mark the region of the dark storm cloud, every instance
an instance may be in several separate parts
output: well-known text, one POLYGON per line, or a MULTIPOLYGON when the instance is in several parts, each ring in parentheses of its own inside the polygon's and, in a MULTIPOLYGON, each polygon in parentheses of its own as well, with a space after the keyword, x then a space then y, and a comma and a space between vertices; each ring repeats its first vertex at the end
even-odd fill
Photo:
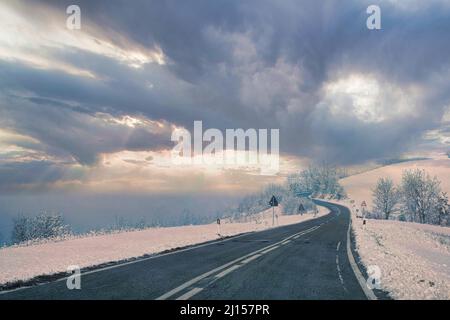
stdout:
MULTIPOLYGON (((425 3, 420 11, 412 8, 421 2, 412 1, 410 7, 400 7, 389 1, 378 2, 382 10, 382 31, 369 31, 366 27, 366 7, 374 1, 259 1, 78 1, 84 20, 100 29, 103 36, 116 43, 124 40, 113 37, 117 32, 129 40, 148 48, 161 47, 167 60, 167 65, 148 64, 138 71, 107 57, 76 50, 55 50, 50 54, 56 59, 91 71, 101 79, 86 79, 57 72, 31 69, 17 64, 1 63, 1 86, 11 92, 23 91, 34 93, 34 98, 15 100, 15 111, 8 111, 16 128, 55 148, 66 150, 82 163, 94 164, 98 153, 117 151, 121 149, 142 149, 168 145, 170 137, 148 135, 142 130, 134 131, 129 142, 120 137, 123 131, 85 123, 86 118, 79 115, 107 112, 113 115, 143 115, 151 119, 161 119, 191 128, 193 120, 203 120, 205 127, 230 128, 280 128, 281 152, 346 163, 389 156, 405 151, 427 130, 436 128, 449 101, 450 44, 447 40, 450 27, 450 9, 437 2, 425 3), (379 122, 366 122, 350 113, 347 117, 337 116, 330 112, 335 103, 332 97, 324 97, 324 85, 354 73, 373 75, 380 83, 399 88, 420 87, 421 97, 415 100, 410 112, 379 122), (76 101, 68 110, 62 103, 76 101)), ((63 11, 71 2, 40 1, 63 11)), ((384 109, 400 109, 398 100, 393 99, 384 109)), ((354 103, 349 100, 339 107, 354 103)))
MULTIPOLYGON (((125 114, 140 114, 139 108, 144 106, 144 101, 135 99, 136 95, 131 93, 128 104, 123 92, 118 94, 116 91, 125 90, 123 85, 115 91, 94 81, 86 80, 82 81, 77 77, 55 72, 29 69, 17 64, 13 66, 0 63, 1 83, 4 91, 0 96, 0 123, 2 128, 12 130, 36 139, 44 145, 39 147, 54 156, 65 156, 70 155, 80 163, 91 165, 95 163, 100 153, 108 153, 126 150, 143 150, 167 148, 173 144, 170 140, 171 128, 166 122, 164 128, 141 126, 131 127, 115 122, 113 116, 119 117, 125 114), (135 107, 127 108, 129 102, 135 107)), ((38 149, 35 143, 31 148, 38 149)))
POLYGON ((41 191, 43 186, 50 185, 55 182, 63 180, 79 179, 82 178, 81 172, 66 169, 65 167, 50 161, 31 161, 29 162, 8 162, 0 163, 0 191, 5 192, 9 192, 26 188, 32 189, 34 187, 38 186, 41 191))

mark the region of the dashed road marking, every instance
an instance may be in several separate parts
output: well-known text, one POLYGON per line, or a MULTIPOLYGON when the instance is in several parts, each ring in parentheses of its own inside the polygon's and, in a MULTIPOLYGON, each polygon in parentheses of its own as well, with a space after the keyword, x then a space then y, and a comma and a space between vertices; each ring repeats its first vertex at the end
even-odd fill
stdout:
POLYGON ((336 266, 338 274, 339 279, 344 290, 347 291, 347 289, 346 289, 342 275, 342 274, 339 263, 339 251, 341 242, 339 241, 336 248, 336 266))
POLYGON ((257 254, 253 256, 246 259, 247 260, 242 261, 242 264, 245 264, 250 262, 261 256, 261 254, 257 254))
POLYGON ((232 272, 240 267, 242 265, 235 265, 231 267, 227 269, 226 269, 215 276, 215 278, 221 278, 228 274, 228 273, 232 272))
POLYGON ((175 300, 187 300, 198 293, 204 289, 202 288, 193 288, 193 289, 184 294, 175 300))
POLYGON ((211 276, 220 271, 220 273, 213 278, 208 284, 203 287, 195 287, 178 297, 177 300, 188 299, 201 291, 210 284, 241 267, 243 265, 269 252, 278 248, 294 237, 304 235, 317 230, 320 226, 316 226, 294 234, 276 243, 257 250, 209 271, 198 276, 186 282, 162 295, 155 300, 163 300, 168 299, 183 291, 193 286, 202 280, 211 276))

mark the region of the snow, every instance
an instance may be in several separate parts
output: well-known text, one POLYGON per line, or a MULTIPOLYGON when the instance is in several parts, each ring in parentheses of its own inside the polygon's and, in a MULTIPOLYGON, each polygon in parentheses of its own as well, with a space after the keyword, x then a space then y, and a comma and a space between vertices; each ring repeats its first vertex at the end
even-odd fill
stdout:
POLYGON ((395 299, 450 299, 450 228, 444 227, 405 222, 386 220, 367 220, 366 226, 362 224, 362 219, 353 216, 353 228, 355 235, 358 252, 362 261, 366 268, 371 265, 377 265, 381 271, 381 287, 395 299))
POLYGON ((403 170, 419 169, 423 169, 432 176, 436 175, 441 182, 441 186, 442 190, 450 194, 450 158, 442 156, 433 159, 400 163, 386 166, 342 179, 340 181, 342 185, 345 189, 350 199, 354 199, 358 205, 365 200, 369 208, 372 206, 372 191, 375 186, 378 179, 382 177, 390 177, 398 185, 401 181, 403 170))
MULTIPOLYGON (((352 224, 358 253, 365 267, 376 265, 381 269, 381 288, 388 292, 395 299, 450 299, 450 228, 431 225, 425 225, 407 222, 379 220, 367 220, 365 227, 353 210, 352 215, 352 224)), ((353 209, 358 208, 362 201, 366 201, 370 211, 372 203, 372 190, 378 178, 383 177, 390 177, 398 184, 401 180, 402 172, 407 169, 425 169, 431 176, 436 175, 442 182, 441 186, 443 191, 450 193, 450 159, 443 157, 427 160, 401 163, 387 166, 342 179, 341 182, 348 194, 349 198, 355 200, 356 208, 349 200, 337 202, 353 209)))
MULTIPOLYGON (((68 266, 76 265, 82 268, 138 257, 147 254, 155 254, 167 250, 196 244, 217 239, 217 224, 163 228, 154 228, 137 231, 133 231, 74 238, 58 241, 53 241, 25 246, 14 246, 0 249, 0 284, 12 283, 21 280, 28 280, 41 275, 49 275, 67 271, 68 266)), ((222 221, 221 228, 221 236, 231 236, 247 232, 261 231, 271 227, 272 223, 272 208, 259 214, 258 224, 255 220, 241 223, 226 221, 222 221)), ((315 218, 313 214, 297 215, 281 215, 281 207, 276 207, 276 213, 278 217, 278 226, 297 223, 315 218)), ((319 207, 318 217, 328 213, 327 209, 319 207)))

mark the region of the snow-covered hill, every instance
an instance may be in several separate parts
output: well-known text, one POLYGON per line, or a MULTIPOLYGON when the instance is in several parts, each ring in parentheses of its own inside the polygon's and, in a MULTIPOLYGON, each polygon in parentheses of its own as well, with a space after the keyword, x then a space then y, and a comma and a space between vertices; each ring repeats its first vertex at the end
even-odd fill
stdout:
POLYGON ((385 177, 389 177, 397 184, 401 182, 402 174, 404 170, 419 169, 424 169, 432 176, 436 175, 441 182, 441 186, 442 190, 450 194, 450 158, 446 155, 436 156, 433 159, 407 162, 400 163, 386 166, 355 175, 350 176, 341 180, 340 182, 345 189, 350 199, 354 199, 358 205, 365 200, 370 209, 372 202, 372 190, 375 186, 378 178, 385 177))
MULTIPOLYGON (((352 215, 354 230, 358 252, 365 267, 378 266, 381 272, 381 287, 390 293, 394 299, 450 299, 450 228, 406 222, 379 220, 367 220, 367 224, 363 226, 362 219, 356 217, 355 210, 352 215)), ((372 191, 379 177, 390 177, 396 184, 401 181, 402 172, 407 169, 424 169, 432 176, 436 175, 441 182, 441 189, 450 194, 450 160, 446 155, 428 160, 407 162, 387 166, 345 178, 340 181, 348 193, 349 199, 355 200, 356 208, 347 200, 342 202, 354 210, 360 205, 362 201, 366 201, 369 211, 372 205, 372 191)))

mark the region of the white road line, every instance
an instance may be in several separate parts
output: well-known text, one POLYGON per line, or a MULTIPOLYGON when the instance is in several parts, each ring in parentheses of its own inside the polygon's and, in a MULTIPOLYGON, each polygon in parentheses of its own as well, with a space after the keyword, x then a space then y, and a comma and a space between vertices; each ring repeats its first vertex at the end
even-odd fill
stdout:
POLYGON ((198 288, 196 287, 184 294, 175 300, 187 300, 198 293, 204 289, 202 288, 198 288))
POLYGON ((339 279, 345 291, 347 291, 346 286, 345 288, 344 282, 341 271, 339 264, 339 258, 337 253, 336 255, 336 265, 339 279))
POLYGON ((275 246, 266 250, 261 253, 264 254, 265 254, 280 247, 279 245, 277 246, 275 246))
MULTIPOLYGON (((254 233, 267 231, 268 229, 265 230, 245 232, 245 233, 234 236, 228 237, 230 238, 213 241, 201 244, 195 244, 188 247, 184 249, 174 250, 170 252, 164 253, 156 253, 150 257, 142 258, 138 258, 134 260, 115 264, 110 266, 105 267, 89 271, 83 272, 82 273, 83 276, 113 269, 146 261, 170 255, 188 251, 204 247, 237 239, 244 236, 254 233)), ((17 288, 12 289, 0 291, 0 295, 10 293, 27 289, 40 286, 46 285, 50 283, 55 283, 63 281, 67 281, 70 276, 60 278, 53 281, 46 282, 35 284, 28 286, 24 286, 17 288)), ((270 230, 277 229, 285 226, 278 226, 270 229, 270 230)), ((314 217, 311 221, 315 219, 314 217)))
POLYGON ((339 279, 345 291, 347 291, 346 286, 345 288, 344 282, 341 271, 339 263, 339 251, 341 242, 339 241, 336 248, 336 266, 338 274, 339 279))
POLYGON ((242 264, 245 264, 250 262, 261 256, 261 254, 257 254, 253 256, 243 261, 242 260, 242 264))
POLYGON ((218 267, 200 275, 190 280, 171 290, 155 299, 158 300, 164 300, 170 298, 181 291, 193 285, 203 279, 208 277, 215 273, 227 268, 232 265, 242 261, 257 254, 264 254, 269 252, 279 247, 281 243, 287 240, 292 238, 297 235, 303 235, 313 231, 320 227, 316 226, 309 229, 299 232, 288 237, 276 243, 257 250, 218 267))
MULTIPOLYGON (((228 238, 215 241, 211 241, 206 243, 200 244, 196 244, 192 245, 187 248, 183 249, 175 250, 165 253, 156 253, 150 257, 142 258, 138 258, 134 260, 116 264, 109 266, 89 271, 83 272, 82 271, 82 275, 87 275, 109 270, 129 265, 146 261, 157 258, 188 251, 220 243, 226 242, 232 240, 254 233, 268 231, 267 230, 245 232, 245 233, 234 236, 228 238)), ((63 281, 67 281, 70 276, 60 278, 53 281, 35 284, 28 286, 24 286, 17 288, 6 290, 0 291, 0 295, 28 289, 35 287, 46 285, 50 283, 54 283, 63 281)), ((271 228, 271 230, 281 228, 285 226, 278 226, 271 228)), ((318 218, 314 218, 309 221, 317 219, 318 218)), ((303 234, 299 234, 300 237, 303 234)))
MULTIPOLYGON (((364 293, 369 300, 377 300, 377 298, 371 289, 369 289, 366 283, 366 281, 358 267, 355 261, 353 254, 351 250, 351 242, 350 238, 351 226, 351 212, 350 215, 350 219, 348 228, 347 233, 347 241, 346 246, 347 254, 350 264, 355 275, 364 293)), ((336 209, 340 212, 339 208, 336 209)))
MULTIPOLYGON (((215 278, 221 278, 228 274, 229 273, 237 269, 242 266, 239 264, 235 265, 234 265, 227 269, 226 269, 215 276, 215 278)), ((250 258, 249 259, 256 257, 254 256, 250 258)))
POLYGON ((203 279, 232 265, 241 260, 241 258, 232 261, 207 272, 196 277, 192 279, 173 289, 157 298, 155 299, 158 300, 164 300, 189 287, 193 285, 199 281, 203 279))
MULTIPOLYGON (((215 244, 226 242, 232 240, 251 234, 253 232, 248 232, 238 235, 229 237, 229 238, 190 246, 184 249, 174 250, 170 252, 164 253, 157 253, 149 257, 145 258, 137 258, 136 260, 120 263, 105 267, 80 273, 83 276, 121 267, 154 259, 170 255, 188 251, 208 246, 215 244)), ((66 277, 60 278, 53 281, 35 284, 35 285, 21 287, 9 290, 0 291, 0 295, 10 293, 27 289, 34 287, 42 286, 51 283, 65 281, 71 276, 66 277)))

